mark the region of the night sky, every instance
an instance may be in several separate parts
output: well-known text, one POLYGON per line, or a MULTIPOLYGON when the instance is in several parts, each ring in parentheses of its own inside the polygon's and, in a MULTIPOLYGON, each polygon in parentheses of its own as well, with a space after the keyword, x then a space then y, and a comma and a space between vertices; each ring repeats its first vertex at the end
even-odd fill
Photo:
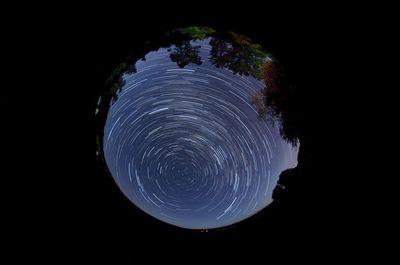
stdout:
POLYGON ((182 69, 169 58, 170 52, 166 49, 148 53, 145 61, 136 62, 137 73, 122 76, 126 82, 118 94, 118 99, 112 103, 104 129, 104 151, 107 164, 117 184, 122 191, 134 204, 147 213, 163 221, 180 227, 197 229, 223 227, 235 223, 252 215, 269 205, 272 200, 272 193, 282 171, 297 166, 298 147, 294 148, 281 138, 278 126, 258 119, 256 111, 251 103, 251 97, 265 87, 265 83, 250 76, 233 74, 230 70, 216 67, 208 61, 210 49, 208 38, 201 41, 191 41, 195 45, 201 45, 200 54, 202 65, 189 64, 182 69))
MULTIPOLYGON (((132 264, 170 258, 173 262, 245 260, 249 263, 266 262, 276 259, 318 261, 324 258, 335 259, 386 258, 394 247, 384 243, 395 236, 392 219, 385 216, 394 213, 386 183, 384 171, 370 169, 375 164, 363 159, 364 149, 369 148, 368 131, 361 123, 371 124, 371 110, 365 115, 361 106, 364 95, 377 95, 376 86, 370 90, 354 81, 360 60, 365 42, 354 41, 366 33, 370 40, 380 38, 371 29, 382 29, 368 12, 342 6, 286 5, 280 9, 246 1, 236 4, 220 2, 160 3, 146 1, 123 6, 111 2, 89 6, 72 4, 40 8, 6 8, 12 20, 4 17, 4 52, 6 56, 5 68, 12 85, 4 87, 3 108, 4 155, 3 194, 4 251, 13 259, 60 259, 132 264), (285 80, 290 84, 284 109, 290 130, 300 143, 294 150, 281 138, 278 125, 274 127, 267 121, 259 121, 250 98, 266 85, 250 76, 233 75, 229 70, 215 67, 208 60, 207 46, 201 48, 202 65, 190 63, 181 68, 171 58, 167 49, 154 50, 171 43, 164 33, 194 25, 216 28, 218 36, 229 38, 231 31, 248 37, 272 54, 283 68, 285 80), (137 61, 137 73, 122 76, 126 81, 113 104, 109 89, 119 76, 108 82, 115 68, 128 57, 138 59, 151 50, 144 61, 137 61), (295 170, 280 171, 296 166, 295 170), (220 229, 206 229, 227 225, 220 229)), ((386 100, 374 102, 390 105, 386 100)))

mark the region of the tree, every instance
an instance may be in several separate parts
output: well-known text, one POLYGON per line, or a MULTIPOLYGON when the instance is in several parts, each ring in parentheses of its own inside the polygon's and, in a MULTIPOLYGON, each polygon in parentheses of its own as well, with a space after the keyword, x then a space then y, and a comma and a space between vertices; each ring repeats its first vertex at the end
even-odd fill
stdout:
POLYGON ((260 45, 252 42, 249 38, 243 36, 232 32, 230 32, 230 39, 226 41, 214 36, 210 41, 210 44, 212 48, 210 53, 211 57, 210 60, 217 68, 225 67, 231 70, 233 73, 247 76, 251 75, 257 79, 261 79, 261 67, 267 58, 267 53, 262 50, 260 45))
POLYGON ((172 52, 171 51, 170 57, 173 62, 176 62, 179 67, 182 68, 189 64, 189 63, 193 63, 198 65, 202 64, 201 58, 199 55, 201 45, 196 46, 192 46, 192 45, 189 40, 180 43, 176 45, 172 52))
POLYGON ((210 35, 214 33, 215 31, 214 29, 209 27, 196 26, 192 26, 190 27, 177 29, 176 31, 189 36, 194 39, 203 39, 210 35))

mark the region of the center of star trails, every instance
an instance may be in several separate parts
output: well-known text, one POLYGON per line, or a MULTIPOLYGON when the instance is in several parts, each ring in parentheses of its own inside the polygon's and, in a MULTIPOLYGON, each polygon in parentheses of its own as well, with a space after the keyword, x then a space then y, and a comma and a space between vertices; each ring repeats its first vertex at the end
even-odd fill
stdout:
MULTIPOLYGON (((236 223, 251 216, 272 203, 272 193, 283 170, 296 166, 298 149, 285 141, 281 136, 278 126, 259 120, 258 113, 251 100, 254 95, 267 87, 265 81, 257 78, 253 75, 240 74, 243 70, 252 69, 242 63, 249 61, 245 52, 232 44, 212 36, 207 36, 176 44, 147 53, 144 60, 137 60, 134 65, 135 71, 123 74, 121 78, 123 85, 110 105, 104 129, 103 145, 104 155, 107 165, 118 186, 133 204, 155 218, 180 227, 196 229, 220 227, 236 223), (234 63, 239 58, 236 70, 226 66, 234 63)), ((267 62, 262 57, 259 62, 267 62)))

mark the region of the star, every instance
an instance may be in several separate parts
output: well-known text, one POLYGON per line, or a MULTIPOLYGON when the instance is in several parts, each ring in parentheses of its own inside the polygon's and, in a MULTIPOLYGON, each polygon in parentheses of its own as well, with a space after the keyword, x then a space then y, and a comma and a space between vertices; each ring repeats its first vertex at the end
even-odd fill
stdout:
MULTIPOLYGON (((123 75, 124 83, 116 101, 111 103, 104 130, 104 152, 107 165, 121 191, 138 207, 155 218, 180 227, 195 229, 207 229, 221 227, 236 223, 253 215, 264 208, 272 202, 272 192, 276 185, 282 171, 297 165, 298 148, 289 144, 280 136, 279 127, 258 120, 257 112, 251 102, 251 97, 265 87, 265 83, 253 77, 233 73, 229 68, 218 67, 210 60, 211 38, 200 40, 193 40, 189 43, 198 50, 198 58, 181 69, 171 58, 171 49, 162 48, 146 54, 146 61, 136 61, 137 72, 123 75)), ((182 58, 181 53, 174 58, 182 58)))

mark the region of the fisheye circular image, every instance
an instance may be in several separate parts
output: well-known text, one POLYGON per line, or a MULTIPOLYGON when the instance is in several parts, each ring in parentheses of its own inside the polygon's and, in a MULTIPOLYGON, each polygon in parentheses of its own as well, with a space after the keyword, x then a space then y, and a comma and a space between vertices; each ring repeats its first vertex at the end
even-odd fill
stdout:
POLYGON ((189 229, 212 229, 232 225, 253 215, 265 208, 273 201, 272 194, 283 171, 296 167, 300 142, 289 134, 290 125, 285 119, 285 88, 286 84, 282 66, 274 56, 248 37, 234 32, 218 32, 212 28, 194 26, 170 31, 156 43, 151 43, 131 55, 117 67, 108 80, 105 91, 99 97, 95 113, 100 129, 97 135, 98 152, 119 188, 132 203, 146 213, 166 223, 189 229))

